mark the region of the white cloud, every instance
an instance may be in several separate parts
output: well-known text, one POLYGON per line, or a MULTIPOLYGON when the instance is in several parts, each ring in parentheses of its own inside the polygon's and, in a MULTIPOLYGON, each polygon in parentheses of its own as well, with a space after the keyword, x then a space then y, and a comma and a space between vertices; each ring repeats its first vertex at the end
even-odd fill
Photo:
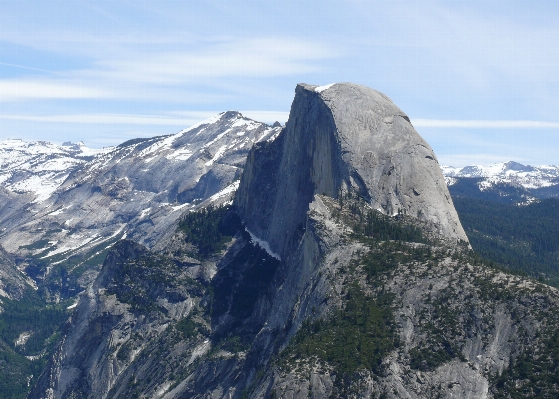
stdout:
POLYGON ((283 37, 269 37, 258 39, 245 39, 223 40, 196 50, 185 49, 169 52, 152 51, 148 53, 138 53, 116 59, 99 60, 95 69, 79 72, 86 77, 95 77, 115 81, 128 81, 157 84, 184 83, 200 82, 200 79, 208 79, 238 77, 265 77, 284 76, 304 73, 317 72, 321 66, 313 61, 337 56, 335 52, 318 43, 295 38, 283 37))
POLYGON ((193 112, 188 115, 186 113, 181 117, 176 117, 165 115, 141 115, 119 114, 83 114, 61 115, 45 115, 41 116, 33 115, 0 115, 0 119, 22 121, 36 122, 59 123, 88 124, 103 124, 152 125, 175 126, 187 126, 208 118, 216 114, 218 112, 193 112))
POLYGON ((436 119, 412 119, 412 123, 414 127, 443 128, 462 128, 485 129, 540 129, 544 128, 559 129, 559 123, 555 122, 518 120, 444 120, 436 119))
POLYGON ((61 82, 48 79, 13 79, 9 80, 0 80, 0 102, 23 100, 24 99, 77 99, 112 97, 114 94, 109 91, 110 90, 94 87, 90 85, 73 82, 61 82))
MULTIPOLYGON (((318 72, 322 67, 318 61, 338 56, 338 52, 318 42, 292 37, 279 37, 245 38, 215 38, 206 42, 201 40, 189 46, 177 45, 173 50, 151 43, 147 49, 139 45, 126 47, 126 42, 108 45, 115 48, 99 55, 100 44, 91 45, 90 64, 57 73, 26 67, 44 73, 39 76, 14 79, 0 79, 0 101, 19 101, 29 99, 121 99, 147 101, 170 101, 200 103, 218 99, 227 95, 230 80, 239 79, 271 78, 318 72), (193 93, 194 87, 205 87, 209 87, 201 93, 193 93)), ((82 47, 89 47, 87 41, 82 47)))

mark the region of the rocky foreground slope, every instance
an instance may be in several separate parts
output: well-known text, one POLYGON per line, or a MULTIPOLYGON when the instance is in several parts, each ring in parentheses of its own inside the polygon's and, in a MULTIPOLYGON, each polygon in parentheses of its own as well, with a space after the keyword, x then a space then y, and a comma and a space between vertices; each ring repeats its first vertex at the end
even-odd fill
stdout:
POLYGON ((415 132, 403 113, 379 92, 349 83, 323 87, 298 85, 288 124, 273 143, 260 145, 251 151, 233 206, 195 211, 184 217, 176 231, 157 252, 128 240, 119 241, 107 256, 99 275, 81 298, 30 398, 102 398, 135 397, 164 398, 423 398, 556 397, 559 392, 558 292, 551 287, 492 269, 470 251, 432 151, 415 132))

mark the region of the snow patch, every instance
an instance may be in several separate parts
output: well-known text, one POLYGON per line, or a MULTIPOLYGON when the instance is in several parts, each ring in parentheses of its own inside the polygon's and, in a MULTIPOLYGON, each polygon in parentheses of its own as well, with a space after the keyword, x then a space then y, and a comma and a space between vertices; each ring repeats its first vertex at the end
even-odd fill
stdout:
POLYGON ((256 244, 266 251, 268 254, 276 259, 281 261, 281 257, 270 249, 269 243, 265 241, 260 239, 256 236, 249 230, 245 226, 245 229, 250 236, 253 243, 256 244))
POLYGON ((173 206, 171 207, 173 211, 173 212, 184 208, 190 205, 190 203, 184 203, 186 204, 182 204, 177 206, 173 206))
POLYGON ((48 214, 50 216, 55 216, 63 213, 64 210, 70 208, 68 207, 63 207, 59 208, 59 209, 48 214))
POLYGON ((315 92, 320 93, 328 89, 334 85, 336 83, 334 83, 326 85, 317 87, 314 90, 315 92))
POLYGON ((447 186, 451 186, 455 184, 458 180, 455 178, 447 176, 444 176, 445 181, 447 185, 447 186))
POLYGON ((190 158, 190 157, 193 153, 191 150, 187 149, 181 149, 179 150, 173 152, 173 153, 166 155, 166 158, 170 160, 175 160, 184 161, 190 158))
POLYGON ((482 181, 478 183, 478 188, 479 186, 480 191, 484 191, 491 188, 493 184, 491 182, 487 181, 482 181))
POLYGON ((19 346, 24 346, 28 340, 32 335, 32 332, 30 331, 26 331, 28 332, 22 332, 19 336, 15 341, 14 344, 16 347, 19 346))
POLYGON ((138 219, 142 219, 150 212, 151 208, 152 207, 145 209, 141 211, 138 217, 138 219))
POLYGON ((237 180, 223 189, 217 193, 211 196, 209 199, 210 202, 213 202, 220 198, 225 196, 234 192, 238 189, 240 182, 241 181, 237 180))
POLYGON ((222 157, 225 152, 228 146, 224 145, 220 147, 212 158, 212 159, 206 162, 205 165, 206 166, 211 166, 217 160, 222 157))
POLYGON ((76 250, 84 246, 94 239, 95 236, 89 237, 82 239, 81 235, 76 235, 74 238, 78 240, 80 242, 76 245, 63 245, 55 250, 51 251, 46 255, 40 258, 41 259, 45 259, 51 257, 55 255, 62 254, 69 251, 76 250))

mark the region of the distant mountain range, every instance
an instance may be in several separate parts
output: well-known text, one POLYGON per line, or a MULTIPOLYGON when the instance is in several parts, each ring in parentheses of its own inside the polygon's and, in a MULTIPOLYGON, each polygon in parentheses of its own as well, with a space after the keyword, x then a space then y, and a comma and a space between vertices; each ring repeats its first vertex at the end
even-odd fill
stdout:
POLYGON ((454 196, 469 197, 500 202, 526 204, 538 199, 552 198, 559 197, 559 165, 548 165, 532 166, 510 161, 510 162, 487 165, 475 165, 458 168, 450 166, 442 166, 443 173, 450 192, 454 196))

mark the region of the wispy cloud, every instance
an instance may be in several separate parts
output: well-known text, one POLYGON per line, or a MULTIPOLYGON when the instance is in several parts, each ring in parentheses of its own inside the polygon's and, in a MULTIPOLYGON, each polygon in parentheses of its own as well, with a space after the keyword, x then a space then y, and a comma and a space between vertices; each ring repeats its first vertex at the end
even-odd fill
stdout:
POLYGON ((0 62, 0 65, 13 67, 21 69, 50 73, 52 71, 50 71, 43 69, 16 64, 8 63, 4 62, 0 62))
POLYGON ((559 123, 555 122, 519 120, 450 120, 430 119, 413 119, 412 124, 416 127, 443 128, 462 128, 485 129, 555 129, 559 129, 559 123))
POLYGON ((320 44, 296 38, 282 37, 270 37, 258 39, 245 39, 223 40, 198 50, 187 50, 168 52, 156 52, 136 54, 123 58, 98 61, 95 69, 79 72, 85 76, 96 77, 111 81, 128 81, 159 84, 198 82, 202 79, 241 77, 262 77, 285 76, 319 71, 320 65, 313 61, 335 57, 337 53, 320 44))
POLYGON ((275 36, 258 38, 216 38, 208 43, 200 41, 190 47, 178 46, 174 50, 159 49, 157 44, 150 45, 148 50, 139 46, 126 48, 127 42, 117 43, 122 49, 110 51, 102 55, 97 54, 99 45, 93 47, 91 65, 77 69, 64 71, 63 78, 57 73, 11 64, 9 65, 46 73, 40 76, 0 79, 0 101, 18 101, 30 99, 96 99, 144 101, 183 101, 187 98, 204 103, 209 91, 214 98, 226 95, 230 80, 282 77, 318 72, 322 67, 318 61, 339 56, 339 52, 318 42, 294 37, 275 36), (191 95, 193 90, 205 86, 209 87, 203 95, 191 95))
POLYGON ((15 101, 27 99, 77 99, 106 98, 116 95, 109 88, 98 88, 91 84, 86 84, 77 82, 59 81, 48 79, 11 79, 9 80, 0 80, 0 102, 15 101))
POLYGON ((151 125, 174 126, 187 126, 208 118, 216 114, 218 112, 209 112, 195 111, 197 112, 183 113, 182 117, 176 117, 165 115, 141 115, 119 114, 83 114, 61 115, 45 115, 41 116, 33 115, 0 115, 0 120, 10 120, 34 122, 57 123, 86 124, 106 124, 111 125, 115 124, 138 125, 151 125))

